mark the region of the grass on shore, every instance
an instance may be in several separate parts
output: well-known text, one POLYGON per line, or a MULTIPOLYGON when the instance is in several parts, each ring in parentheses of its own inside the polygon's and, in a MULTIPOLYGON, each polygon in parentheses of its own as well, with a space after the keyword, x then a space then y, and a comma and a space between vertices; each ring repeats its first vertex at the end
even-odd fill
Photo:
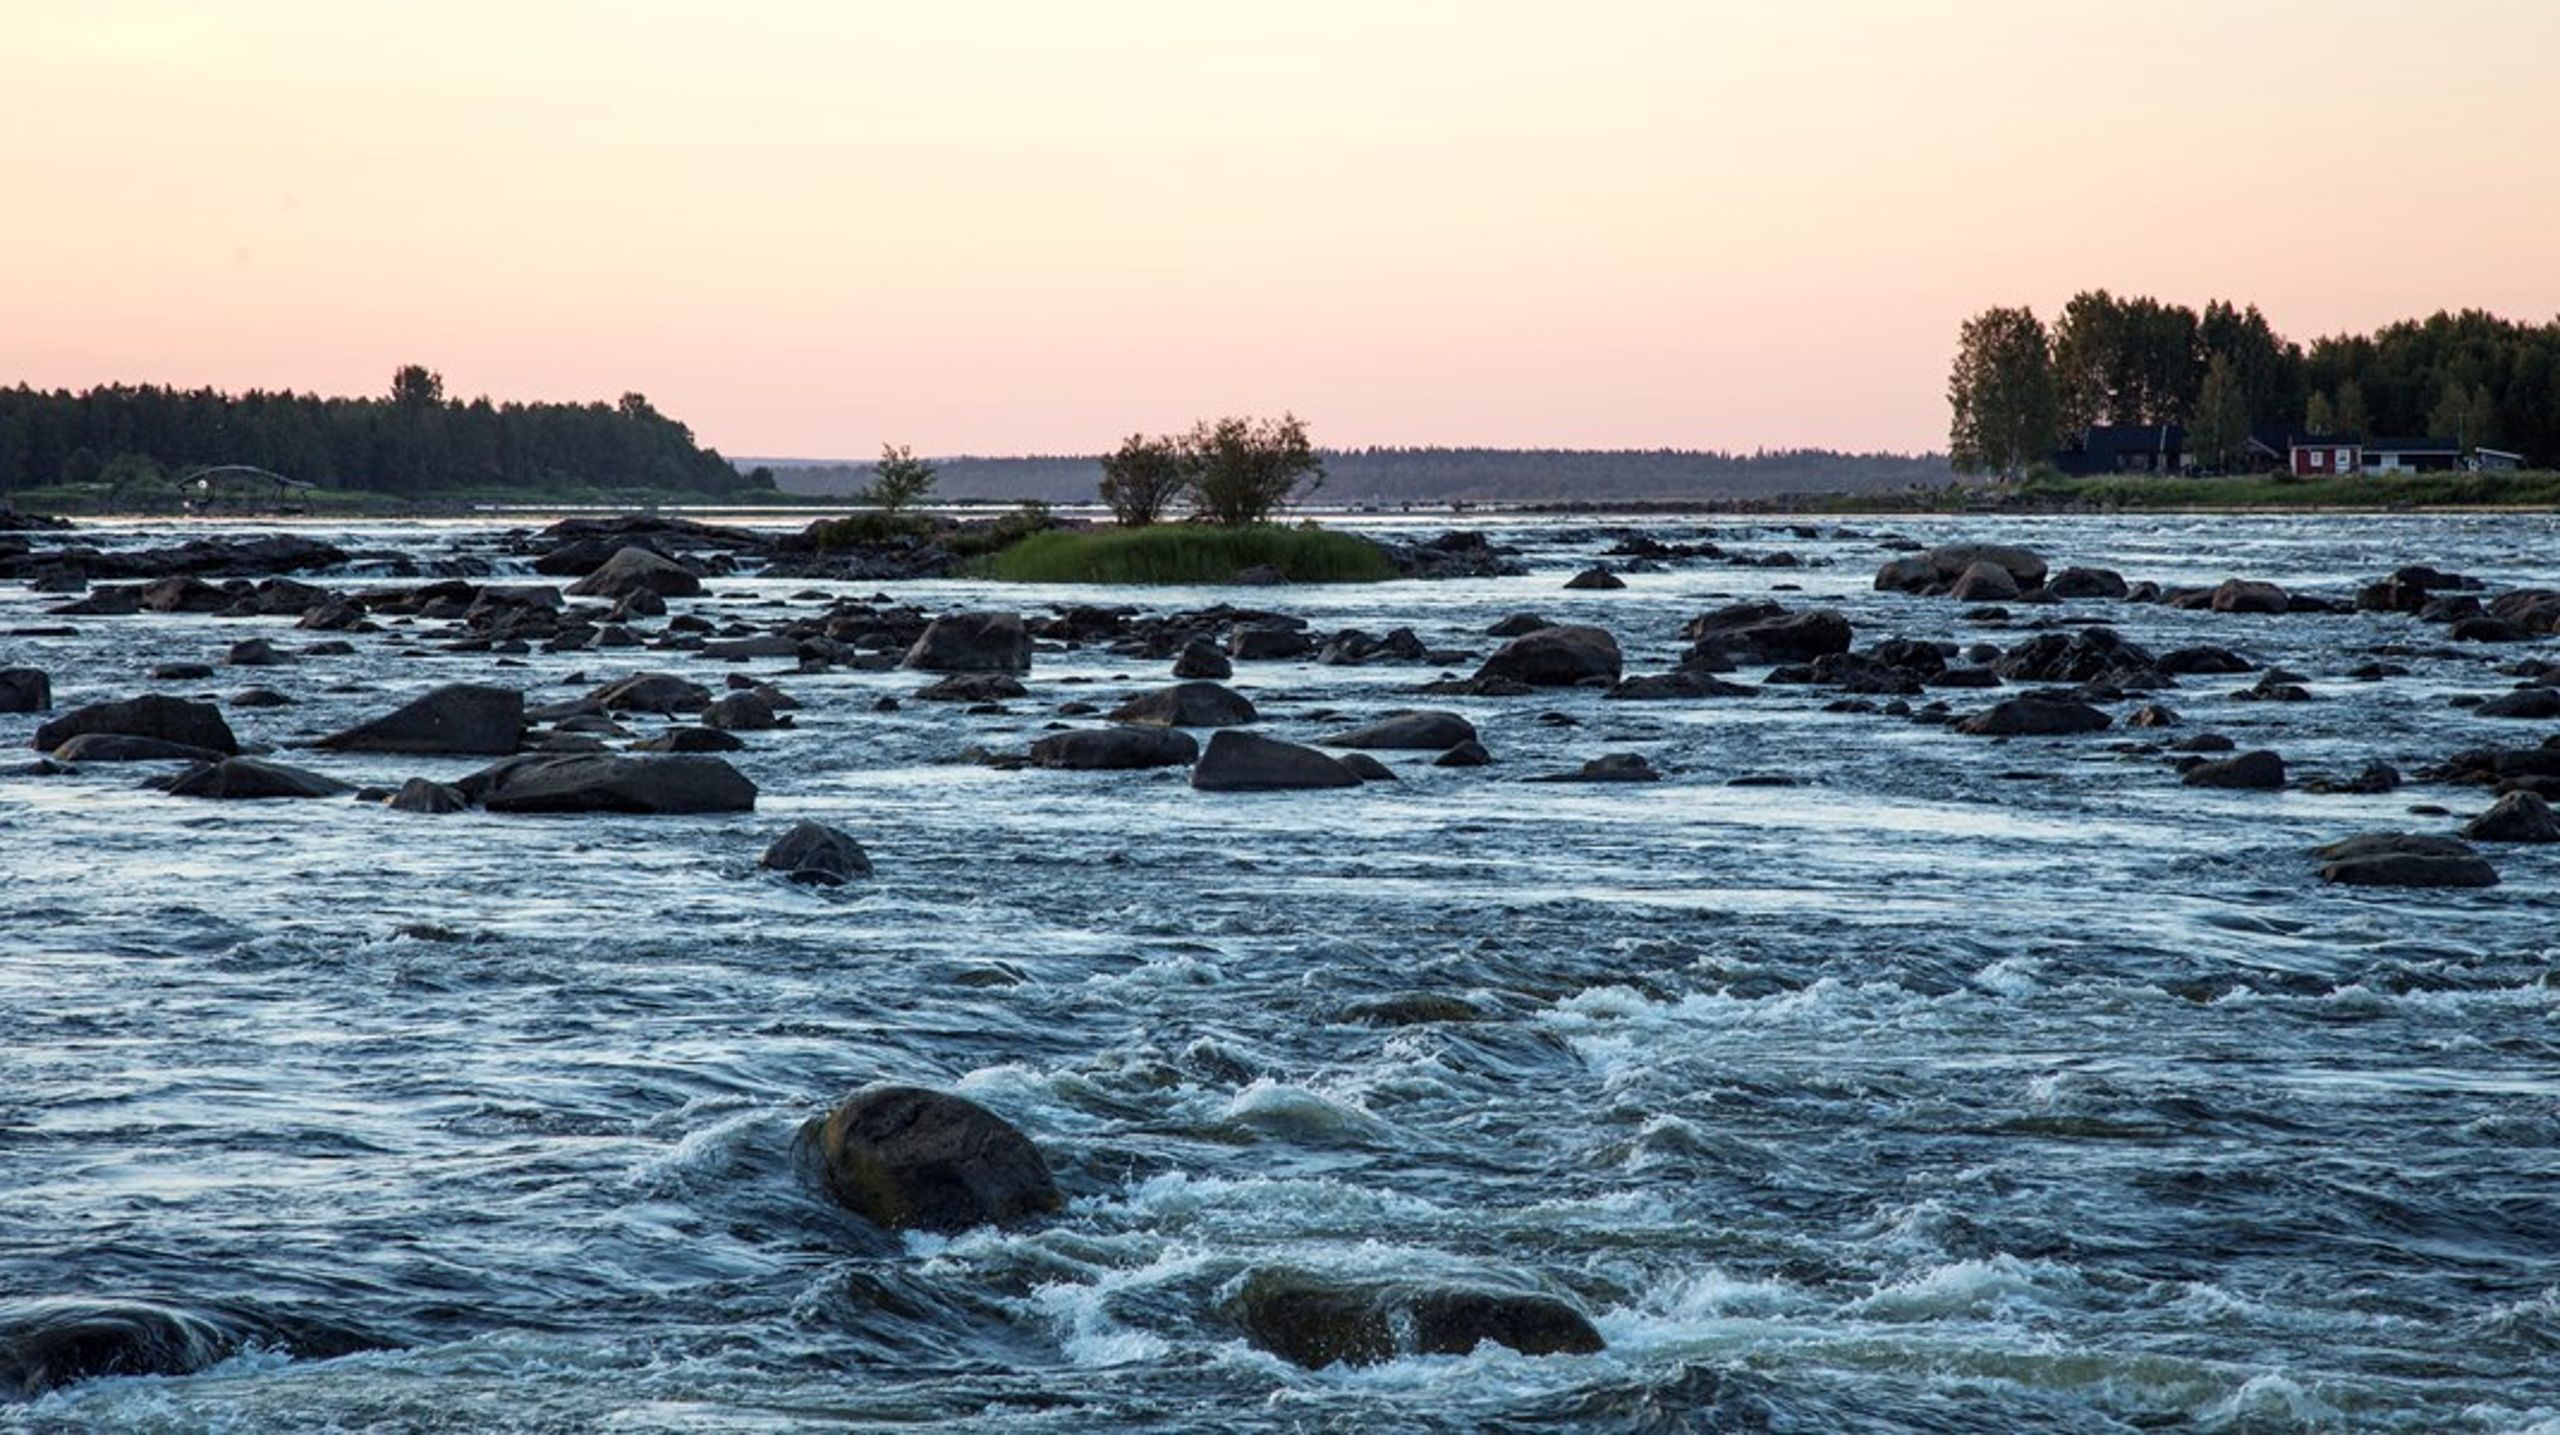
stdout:
POLYGON ((1398 572, 1377 545, 1356 535, 1311 527, 1258 526, 1245 528, 1219 528, 1188 524, 1038 532, 982 561, 985 576, 1007 581, 1157 584, 1222 584, 1248 568, 1269 567, 1291 582, 1373 582, 1397 578, 1398 572))
POLYGON ((2137 475, 2031 478, 2013 488, 1979 485, 1905 492, 1806 496, 1789 505, 1807 512, 1945 512, 2236 511, 2560 508, 2560 471, 2526 470, 2488 473, 2440 472, 2398 475, 2367 474, 2316 478, 2267 473, 2204 478, 2137 475))

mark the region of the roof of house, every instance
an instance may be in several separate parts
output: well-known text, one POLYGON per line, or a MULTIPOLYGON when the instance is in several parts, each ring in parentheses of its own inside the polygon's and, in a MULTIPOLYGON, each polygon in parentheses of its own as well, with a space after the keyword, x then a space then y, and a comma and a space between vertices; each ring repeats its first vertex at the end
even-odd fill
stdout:
POLYGON ((2174 424, 2147 424, 2143 425, 2095 425, 2086 431, 2079 446, 2080 451, 2093 455, 2107 455, 2129 453, 2175 453, 2182 450, 2185 432, 2182 426, 2174 424))
POLYGON ((2358 446, 2361 442, 2356 436, 2340 434, 2314 435, 2288 425, 2254 425, 2249 436, 2252 444, 2270 453, 2283 454, 2297 447, 2321 447, 2358 446))
POLYGON ((2363 445, 2366 449, 2406 453, 2435 453, 2458 455, 2462 449, 2454 440, 2419 437, 2368 438, 2363 445))

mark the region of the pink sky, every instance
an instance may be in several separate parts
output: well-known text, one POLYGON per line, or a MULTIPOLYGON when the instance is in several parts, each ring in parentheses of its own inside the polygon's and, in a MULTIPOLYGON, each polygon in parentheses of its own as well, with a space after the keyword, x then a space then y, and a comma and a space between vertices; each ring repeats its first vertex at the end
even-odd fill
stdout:
POLYGON ((458 395, 600 399, 637 389, 731 455, 1084 451, 1219 412, 1296 410, 1326 444, 1928 448, 1944 443, 1944 374, 1957 323, 1995 302, 2052 311, 2078 287, 2255 302, 2297 339, 2467 305, 2538 321, 2560 314, 2560 93, 2537 70, 2560 50, 2560 7, 2543 0, 2159 0, 2137 7, 2058 0, 1707 0, 872 3, 96 3, 11 7, 0 46, 0 381, 74 387, 119 380, 375 393, 401 362, 429 363, 458 395))

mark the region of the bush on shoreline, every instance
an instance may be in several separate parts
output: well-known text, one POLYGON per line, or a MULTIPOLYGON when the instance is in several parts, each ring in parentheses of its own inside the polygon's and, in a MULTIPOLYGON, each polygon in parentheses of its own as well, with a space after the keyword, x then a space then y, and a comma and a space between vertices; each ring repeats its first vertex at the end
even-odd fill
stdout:
POLYGON ((1220 584, 1251 568, 1270 568, 1291 582, 1375 582, 1400 576, 1378 545, 1353 534, 1311 527, 1263 526, 1232 528, 1177 524, 1039 533, 987 558, 983 566, 985 576, 1005 581, 1164 584, 1220 584))

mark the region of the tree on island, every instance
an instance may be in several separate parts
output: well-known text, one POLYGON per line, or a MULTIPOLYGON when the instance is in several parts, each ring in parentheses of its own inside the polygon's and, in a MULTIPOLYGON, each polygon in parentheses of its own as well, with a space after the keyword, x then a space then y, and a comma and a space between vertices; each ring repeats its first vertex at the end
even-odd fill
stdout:
POLYGON ((1199 423, 1182 442, 1190 474, 1189 490, 1200 519, 1217 526, 1242 527, 1263 523, 1274 510, 1323 484, 1325 464, 1311 445, 1304 421, 1286 412, 1278 421, 1233 416, 1199 423))
POLYGON ((1991 472, 2008 481, 2054 450, 2059 415, 2056 379, 2047 332, 2029 308, 1990 308, 1964 324, 1949 384, 1951 464, 1963 474, 1991 472))
POLYGON ((1123 527, 1141 527, 1157 522, 1190 485, 1193 473, 1182 443, 1175 438, 1131 434, 1114 453, 1103 457, 1099 495, 1123 527))
POLYGON ((881 459, 875 464, 873 480, 856 496, 862 501, 877 507, 885 513, 894 514, 928 495, 935 485, 938 467, 930 461, 916 458, 909 447, 901 445, 884 445, 881 459))
POLYGON ((2246 456, 2251 424, 2249 401, 2239 374, 2226 354, 2212 357, 2187 429, 2185 450, 2202 465, 2217 470, 2227 470, 2246 456))

